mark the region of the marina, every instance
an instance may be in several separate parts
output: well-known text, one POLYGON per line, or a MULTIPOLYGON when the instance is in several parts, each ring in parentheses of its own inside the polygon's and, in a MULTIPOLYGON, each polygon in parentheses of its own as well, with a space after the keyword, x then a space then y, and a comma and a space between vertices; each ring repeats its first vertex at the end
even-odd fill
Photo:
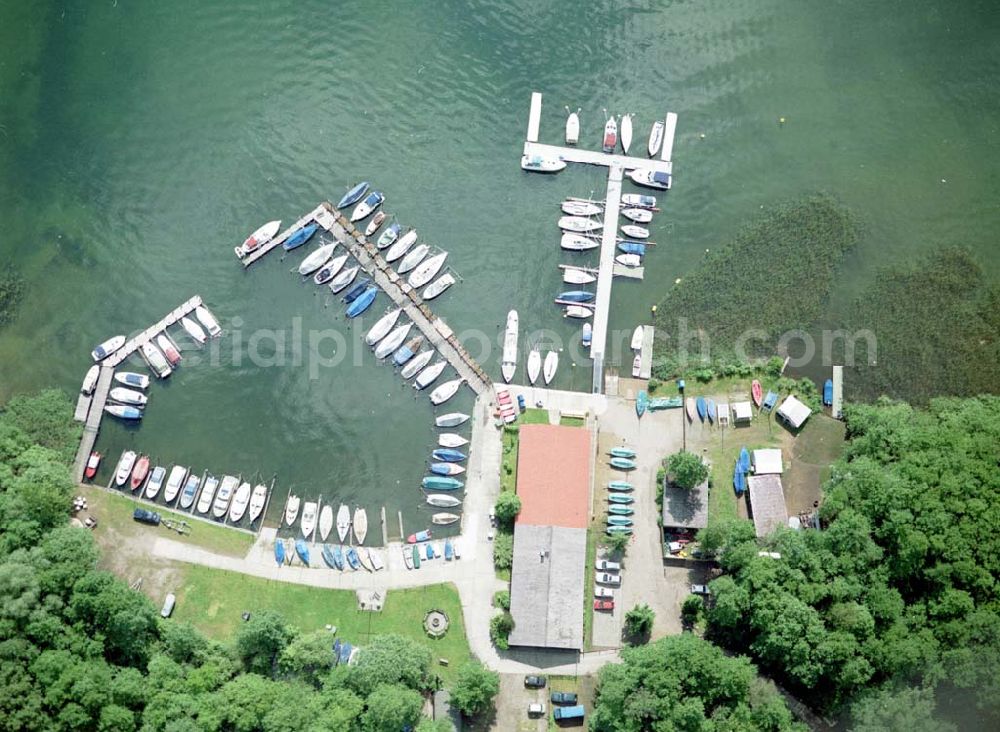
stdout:
POLYGON ((604 372, 612 281, 614 276, 643 279, 642 267, 627 267, 615 262, 618 240, 618 225, 622 196, 622 182, 626 171, 640 170, 669 177, 672 173, 672 153, 678 115, 671 113, 666 114, 659 158, 643 158, 572 147, 556 146, 539 142, 542 96, 541 92, 532 92, 526 136, 521 158, 559 159, 565 162, 602 166, 608 169, 607 187, 603 211, 603 225, 600 243, 600 260, 597 270, 597 288, 593 311, 593 328, 590 352, 593 365, 592 392, 600 394, 604 389, 604 372))

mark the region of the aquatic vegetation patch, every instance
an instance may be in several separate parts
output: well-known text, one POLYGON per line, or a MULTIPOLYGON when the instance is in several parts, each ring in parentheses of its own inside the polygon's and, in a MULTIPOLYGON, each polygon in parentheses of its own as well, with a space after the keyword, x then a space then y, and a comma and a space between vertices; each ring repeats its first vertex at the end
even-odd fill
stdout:
POLYGON ((0 326, 8 324, 16 318, 25 290, 25 281, 18 271, 9 265, 4 271, 0 272, 0 326))
POLYGON ((699 343, 685 343, 683 330, 708 336, 713 351, 732 351, 740 338, 750 329, 759 330, 764 337, 751 339, 745 346, 750 355, 774 354, 774 340, 787 330, 810 327, 821 316, 838 268, 844 257, 859 241, 861 225, 846 208, 827 195, 816 194, 779 205, 745 225, 730 243, 709 253, 699 267, 670 289, 657 308, 655 323, 657 330, 657 351, 676 351, 678 341, 683 346, 697 348, 699 343))
POLYGON ((1000 354, 1000 285, 988 279, 970 251, 960 248, 949 248, 927 257, 911 268, 892 267, 881 271, 870 289, 853 303, 849 316, 850 329, 872 329, 877 339, 877 355, 867 353, 862 343, 852 356, 855 364, 846 375, 848 397, 869 399, 887 395, 922 404, 937 395, 969 396, 1000 391, 1000 375, 996 367, 1000 354))

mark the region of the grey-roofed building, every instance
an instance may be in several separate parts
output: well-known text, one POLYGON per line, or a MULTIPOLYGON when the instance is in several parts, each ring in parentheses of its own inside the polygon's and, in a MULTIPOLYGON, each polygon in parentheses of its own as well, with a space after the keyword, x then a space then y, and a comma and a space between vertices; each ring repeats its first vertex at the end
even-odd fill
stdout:
POLYGON ((766 475, 752 475, 747 478, 752 515, 757 537, 764 537, 770 533, 779 526, 787 525, 788 517, 780 475, 774 474, 766 475))
POLYGON ((688 491, 665 480, 662 513, 662 525, 665 530, 676 529, 689 529, 696 530, 704 528, 708 525, 708 480, 688 491))
POLYGON ((509 637, 510 645, 583 650, 583 614, 584 588, 588 585, 584 576, 586 553, 586 529, 519 524, 515 528, 510 608, 515 626, 509 637))

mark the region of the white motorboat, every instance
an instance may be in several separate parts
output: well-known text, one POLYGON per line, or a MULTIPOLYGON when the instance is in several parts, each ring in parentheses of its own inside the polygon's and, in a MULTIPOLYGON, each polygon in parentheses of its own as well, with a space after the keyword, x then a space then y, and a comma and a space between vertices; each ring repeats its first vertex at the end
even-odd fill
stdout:
POLYGON ((644 338, 644 327, 641 325, 637 325, 632 333, 630 345, 631 349, 635 351, 641 350, 644 338))
POLYGON ((398 274, 404 274, 415 268, 427 255, 430 251, 430 246, 422 243, 415 247, 409 252, 403 258, 397 269, 398 274))
POLYGON ((124 451, 117 466, 115 477, 115 484, 122 487, 128 481, 136 461, 137 457, 135 451, 124 451))
POLYGON ((436 406, 444 403, 451 399, 457 392, 464 380, 460 378, 445 382, 434 389, 430 396, 431 403, 436 406))
POLYGON ((381 552, 374 548, 368 548, 367 551, 374 571, 378 571, 384 569, 385 565, 381 552))
POLYGON ((620 126, 620 141, 624 154, 628 155, 630 147, 632 142, 633 130, 631 115, 626 114, 622 116, 620 126))
POLYGON ((171 368, 163 354, 152 341, 148 341, 141 346, 141 352, 145 357, 150 366, 160 378, 167 378, 172 372, 171 368))
POLYGON ((567 118, 565 126, 565 140, 567 144, 574 145, 578 143, 580 130, 580 122, 578 112, 570 112, 567 118))
POLYGON ((663 120, 656 120, 652 125, 648 141, 648 153, 649 157, 654 157, 659 151, 663 141, 665 124, 663 120))
POLYGON ((227 475, 223 477, 213 504, 212 514, 217 518, 222 518, 227 513, 230 503, 239 484, 238 477, 227 475))
POLYGON ((438 416, 435 420, 435 425, 438 427, 454 427, 464 423, 470 418, 470 415, 462 413, 456 412, 438 416))
POLYGON ((578 217, 586 217, 599 215, 603 211, 602 207, 595 203, 587 201, 567 200, 561 203, 561 211, 569 216, 578 217))
POLYGON ((353 520, 354 535, 358 544, 363 544, 366 538, 368 523, 366 510, 360 507, 355 509, 353 520))
POLYGON ((570 234, 568 233, 561 236, 560 245, 562 249, 572 251, 584 251, 594 249, 600 246, 600 241, 596 239, 576 234, 570 234))
POLYGON ((521 168, 526 171, 532 172, 553 173, 563 170, 566 166, 566 162, 559 158, 550 158, 539 155, 523 155, 521 159, 521 168))
POLYGON ((172 367, 176 366, 182 359, 180 352, 168 334, 164 331, 157 335, 155 341, 158 347, 172 367))
POLYGON ((399 223, 393 223, 380 235, 376 243, 377 248, 380 250, 384 249, 392 245, 396 240, 398 238, 401 227, 399 223))
POLYGON ((628 173, 628 177, 636 184, 642 186, 662 190, 667 190, 671 188, 672 184, 672 178, 671 174, 665 172, 637 169, 628 173))
POLYGON ((653 212, 647 209, 633 207, 620 210, 621 215, 628 219, 637 223, 648 223, 652 220, 653 212))
POLYGON ((594 231, 603 228, 603 222, 597 221, 591 218, 575 216, 563 216, 558 221, 558 227, 564 231, 582 233, 594 231))
POLYGON ((337 243, 330 243, 322 245, 309 254, 298 267, 299 275, 306 276, 310 275, 323 266, 331 257, 337 243))
POLYGON ((313 278, 315 284, 320 285, 326 284, 339 274, 350 257, 345 254, 331 259, 322 266, 315 274, 313 278))
POLYGON ((233 523, 239 522, 245 514, 251 497, 251 487, 249 482, 242 482, 235 491, 229 511, 229 521, 233 523))
POLYGON ((104 407, 105 412, 114 416, 124 419, 132 420, 141 419, 143 413, 141 407, 127 405, 113 404, 109 404, 104 407))
POLYGON ((641 354, 636 354, 633 360, 632 371, 632 377, 637 379, 640 375, 641 371, 641 354))
POLYGON ((512 309, 507 315, 506 326, 503 344, 501 364, 501 371, 505 382, 510 383, 514 375, 516 368, 518 346, 519 328, 519 317, 517 311, 512 309))
POLYGON ((207 336, 203 328, 197 323, 185 315, 181 320, 181 325, 191 338, 200 344, 204 344, 207 340, 207 336))
POLYGON ((413 324, 410 322, 405 324, 398 326, 379 342, 375 349, 375 356, 380 359, 388 357, 393 352, 401 345, 407 336, 413 324))
POLYGON ((334 525, 334 514, 331 504, 323 505, 319 518, 319 531, 321 540, 325 543, 334 525))
POLYGON ((400 373, 401 378, 408 380, 413 377, 427 365, 434 354, 433 348, 422 351, 412 358, 403 368, 400 373))
POLYGON ((440 295, 456 282, 455 277, 450 273, 446 273, 433 282, 424 289, 422 296, 425 301, 432 300, 440 295))
POLYGON ((366 345, 372 346, 382 339, 395 325, 402 311, 400 307, 386 313, 375 323, 365 336, 366 345))
POLYGON ((127 404, 137 406, 145 406, 148 400, 146 395, 138 391, 121 387, 117 387, 110 390, 110 398, 115 401, 123 404, 127 404))
POLYGON ((336 518, 336 527, 338 536, 341 543, 345 542, 351 525, 350 510, 346 504, 340 504, 336 518))
POLYGON ((132 372, 116 372, 114 375, 114 380, 127 387, 144 390, 148 388, 150 380, 148 375, 132 372))
POLYGON ((385 197, 381 191, 371 191, 354 209, 350 218, 350 222, 356 222, 364 219, 384 203, 385 197))
POLYGON ((643 194, 622 194, 621 201, 622 206, 629 206, 645 208, 655 208, 657 204, 657 200, 655 196, 643 194))
POLYGON ((593 316, 593 311, 589 308, 577 305, 566 306, 564 317, 583 319, 587 319, 593 316))
POLYGON ((145 495, 147 499, 153 500, 159 492, 164 482, 166 475, 166 468, 159 466, 155 466, 151 472, 145 488, 145 495))
POLYGON ((447 508, 460 506, 462 502, 461 498, 447 494, 426 494, 426 503, 431 506, 447 508))
POLYGON ((187 477, 189 472, 188 468, 178 465, 174 465, 171 469, 164 488, 164 501, 169 504, 176 498, 187 477))
POLYGON ((206 478, 195 509, 200 513, 207 513, 212 506, 214 495, 219 484, 219 480, 215 476, 209 475, 206 478))
POLYGON ((412 229, 401 237, 386 251, 385 260, 390 263, 404 256, 414 245, 417 241, 419 235, 415 229, 412 229))
POLYGON ((649 229, 635 224, 628 224, 621 226, 621 231, 627 236, 633 239, 644 239, 648 238, 650 234, 649 229))
POLYGON ((432 524, 441 525, 448 525, 459 521, 460 516, 456 514, 444 512, 440 512, 432 515, 431 520, 432 524))
POLYGON ((258 483, 253 489, 249 502, 249 508, 248 519, 250 523, 254 522, 260 515, 263 510, 266 503, 267 493, 267 486, 258 483))
POLYGON ((636 254, 620 254, 615 257, 616 262, 626 267, 637 267, 641 265, 642 259, 640 255, 636 254))
POLYGON ((307 539, 311 539, 316 526, 317 514, 318 507, 316 502, 307 501, 303 503, 302 517, 301 522, 301 535, 307 539))
POLYGON ((412 288, 417 289, 421 288, 437 275, 443 266, 449 252, 443 251, 426 260, 415 270, 408 277, 407 282, 412 288))
POLYGON ((438 444, 440 447, 451 448, 456 448, 468 444, 469 440, 463 436, 453 433, 441 433, 438 438, 438 444))
POLYGON ((380 211, 375 214, 372 220, 365 229, 364 234, 367 237, 371 237, 382 225, 387 217, 386 213, 384 211, 380 211))
POLYGON ((300 504, 300 497, 293 495, 289 495, 286 505, 284 517, 286 525, 290 527, 294 525, 298 515, 300 504))
POLYGON ((466 468, 460 464, 448 462, 443 463, 438 463, 433 466, 433 471, 435 474, 449 476, 454 476, 462 474, 466 472, 466 468))
POLYGON ((583 270, 567 268, 563 270, 563 282, 565 283, 582 285, 596 281, 596 275, 590 273, 583 270))
POLYGON ((271 240, 279 231, 281 224, 281 220, 275 220, 266 223, 253 232, 241 245, 234 247, 234 250, 237 257, 242 259, 248 254, 256 250, 271 240))
POLYGON ((197 306, 194 312, 197 319, 207 330, 210 337, 216 337, 221 334, 222 330, 217 320, 209 310, 203 306, 197 306))
POLYGON ((606 123, 604 130, 603 143, 602 148, 604 153, 614 153, 617 142, 617 122, 613 115, 606 123))
POLYGON ((358 264, 340 272, 329 284, 328 286, 332 293, 337 293, 347 287, 355 278, 360 268, 358 264))
POLYGON ((550 384, 554 377, 558 367, 559 359, 557 351, 549 351, 546 355, 543 366, 543 377, 546 385, 550 384))
POLYGON ((526 367, 529 382, 533 385, 537 379, 541 370, 542 362, 540 351, 536 348, 532 348, 528 355, 526 367))
POLYGON ((440 376, 447 364, 446 360, 439 360, 438 362, 423 369, 418 375, 413 384, 414 388, 419 390, 425 388, 435 381, 440 376))
POLYGON ((96 386, 100 373, 100 367, 95 364, 89 368, 82 383, 80 390, 82 394, 88 396, 92 394, 96 386))
POLYGON ((116 335, 102 343, 93 349, 91 353, 92 357, 95 362, 99 362, 121 348, 126 343, 126 337, 123 335, 116 335))

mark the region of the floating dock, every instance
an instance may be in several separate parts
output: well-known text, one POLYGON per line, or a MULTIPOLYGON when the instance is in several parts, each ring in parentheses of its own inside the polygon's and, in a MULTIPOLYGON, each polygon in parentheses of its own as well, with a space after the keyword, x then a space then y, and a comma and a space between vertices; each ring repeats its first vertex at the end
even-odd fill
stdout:
MULTIPOLYGON (((626 268, 615 262, 622 181, 626 171, 640 169, 672 174, 672 154, 678 116, 674 112, 666 115, 663 141, 660 158, 642 158, 574 147, 550 145, 538 142, 542 101, 542 93, 532 92, 526 138, 522 155, 562 159, 568 163, 579 163, 608 167, 608 180, 600 254, 590 355, 594 365, 592 387, 594 394, 603 391, 603 374, 606 349, 612 279, 617 276, 641 279, 644 273, 641 268, 626 268)), ((642 140, 637 140, 636 144, 642 147, 642 140)))
MULTIPOLYGON (((91 397, 81 440, 74 463, 74 477, 77 482, 83 481, 86 464, 95 444, 108 396, 113 384, 114 370, 118 365, 158 334, 177 322, 203 304, 202 297, 195 295, 163 317, 160 321, 127 340, 123 347, 106 358, 100 363, 100 373, 97 384, 91 397)), ((82 402, 78 401, 76 418, 82 412, 82 402)))
POLYGON ((294 233, 299 229, 315 221, 322 207, 319 207, 301 217, 293 224, 254 251, 240 260, 244 267, 247 268, 252 264, 262 258, 271 251, 281 245, 294 233))
POLYGON ((643 341, 640 353, 640 371, 639 378, 647 380, 650 379, 651 373, 653 351, 654 327, 649 324, 643 327, 643 341))

